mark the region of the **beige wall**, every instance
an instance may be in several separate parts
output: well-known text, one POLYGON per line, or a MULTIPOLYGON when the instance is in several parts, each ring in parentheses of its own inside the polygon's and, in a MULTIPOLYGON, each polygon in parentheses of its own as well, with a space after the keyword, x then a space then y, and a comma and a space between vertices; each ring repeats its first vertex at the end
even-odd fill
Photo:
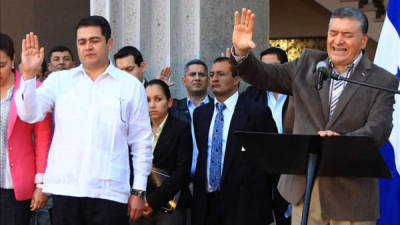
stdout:
POLYGON ((22 39, 27 32, 32 31, 38 34, 40 39, 40 45, 45 47, 46 52, 56 45, 64 45, 72 49, 75 55, 76 51, 74 33, 74 29, 79 19, 89 15, 90 11, 90 0, 69 0, 65 1, 51 0, 0 0, 0 31, 9 35, 14 40, 14 44, 17 51, 17 61, 19 57, 22 39))
POLYGON ((329 23, 330 12, 318 4, 311 0, 270 0, 270 38, 287 38, 310 37, 317 37, 326 36, 328 21, 329 23))

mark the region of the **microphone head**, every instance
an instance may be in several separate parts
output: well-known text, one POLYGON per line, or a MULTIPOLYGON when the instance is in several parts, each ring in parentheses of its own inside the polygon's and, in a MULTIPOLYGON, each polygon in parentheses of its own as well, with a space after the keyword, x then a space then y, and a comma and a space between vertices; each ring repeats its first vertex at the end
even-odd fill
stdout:
POLYGON ((328 67, 326 62, 325 61, 322 61, 318 62, 318 63, 316 67, 317 70, 319 70, 323 68, 325 68, 327 70, 328 67))

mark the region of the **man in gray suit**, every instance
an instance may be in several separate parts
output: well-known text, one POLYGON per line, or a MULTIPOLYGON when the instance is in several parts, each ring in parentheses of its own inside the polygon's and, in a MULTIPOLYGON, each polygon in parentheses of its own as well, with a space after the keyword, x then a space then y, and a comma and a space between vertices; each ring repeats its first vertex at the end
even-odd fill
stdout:
MULTIPOLYGON (((364 14, 357 9, 351 8, 342 8, 333 12, 329 24, 327 39, 327 52, 305 50, 303 54, 299 59, 282 65, 276 64, 262 64, 249 50, 256 47, 252 39, 255 17, 251 10, 243 9, 241 17, 235 11, 235 24, 233 34, 233 45, 231 61, 239 71, 239 75, 246 81, 262 89, 293 95, 294 113, 294 119, 293 134, 318 134, 323 137, 338 135, 366 135, 372 137, 378 146, 385 144, 391 132, 394 95, 389 93, 340 81, 336 81, 329 79, 323 82, 322 89, 316 90, 315 83, 317 74, 316 67, 319 62, 324 61, 331 72, 348 77, 354 80, 367 82, 393 89, 398 89, 399 82, 397 78, 385 70, 371 63, 363 51, 367 43, 368 21, 364 14)), ((373 178, 318 177, 314 185, 311 200, 309 224, 316 225, 340 225, 344 224, 361 225, 369 225, 376 224, 379 214, 378 180, 373 178)), ((278 187, 283 197, 294 205, 292 219, 292 224, 300 224, 305 188, 305 176, 295 175, 283 175, 280 180, 278 187)))

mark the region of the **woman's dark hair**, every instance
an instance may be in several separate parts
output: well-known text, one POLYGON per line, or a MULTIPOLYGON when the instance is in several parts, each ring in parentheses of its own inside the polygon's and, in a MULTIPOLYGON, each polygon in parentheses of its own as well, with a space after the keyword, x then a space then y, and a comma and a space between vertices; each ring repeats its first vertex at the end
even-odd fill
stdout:
POLYGON ((3 33, 0 33, 0 50, 1 50, 5 51, 6 55, 10 57, 11 61, 12 59, 13 61, 15 52, 14 48, 14 45, 12 39, 7 35, 3 33))
POLYGON ((158 79, 154 79, 152 80, 151 80, 144 85, 145 88, 149 87, 147 86, 157 85, 161 87, 161 89, 165 95, 168 101, 171 97, 171 95, 168 85, 163 81, 158 79))

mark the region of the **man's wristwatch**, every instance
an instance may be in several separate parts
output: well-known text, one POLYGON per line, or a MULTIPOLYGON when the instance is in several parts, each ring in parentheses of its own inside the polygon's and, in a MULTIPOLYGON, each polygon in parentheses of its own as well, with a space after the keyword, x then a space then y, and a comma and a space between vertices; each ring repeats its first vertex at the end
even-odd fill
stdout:
POLYGON ((145 199, 146 195, 146 191, 131 189, 131 195, 134 195, 140 197, 141 199, 145 199))

